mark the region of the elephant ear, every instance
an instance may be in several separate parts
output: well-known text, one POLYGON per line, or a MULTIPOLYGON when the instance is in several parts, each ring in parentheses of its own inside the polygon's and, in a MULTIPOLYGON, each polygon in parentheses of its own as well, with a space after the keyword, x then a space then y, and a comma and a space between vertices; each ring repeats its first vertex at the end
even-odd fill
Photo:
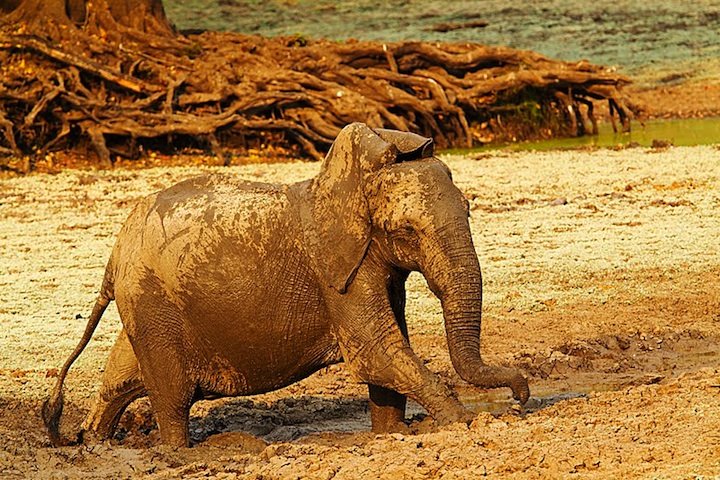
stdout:
POLYGON ((374 130, 361 123, 354 123, 347 126, 340 132, 323 162, 320 173, 313 180, 310 186, 309 201, 301 211, 306 247, 310 255, 313 268, 324 283, 341 293, 345 293, 362 261, 369 245, 372 227, 365 187, 370 177, 387 165, 432 154, 432 140, 410 133, 382 129, 374 130))
POLYGON ((370 241, 371 224, 368 205, 364 188, 366 179, 385 165, 395 162, 398 154, 397 148, 384 140, 366 125, 359 123, 354 123, 347 126, 340 132, 323 162, 320 173, 311 182, 308 204, 301 210, 305 243, 314 269, 323 282, 341 293, 345 293, 363 259, 370 241))
POLYGON ((396 146, 399 152, 396 161, 402 162, 431 157, 434 155, 434 144, 433 139, 421 136, 413 133, 394 130, 380 129, 375 129, 376 132, 383 140, 396 146))

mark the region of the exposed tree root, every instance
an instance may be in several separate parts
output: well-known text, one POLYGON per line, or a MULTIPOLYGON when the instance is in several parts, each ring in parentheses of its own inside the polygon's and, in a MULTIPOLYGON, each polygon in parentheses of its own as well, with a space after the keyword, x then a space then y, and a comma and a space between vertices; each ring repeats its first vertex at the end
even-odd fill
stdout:
POLYGON ((91 10, 83 28, 71 21, 57 23, 51 28, 36 24, 46 35, 7 23, 0 30, 0 153, 22 154, 74 147, 83 142, 91 144, 101 161, 110 164, 113 155, 135 156, 143 149, 193 145, 208 148, 223 157, 223 146, 230 143, 248 146, 271 143, 298 150, 319 159, 345 124, 356 121, 431 135, 441 147, 475 145, 503 135, 580 135, 598 132, 593 101, 608 101, 613 119, 616 114, 623 130, 628 130, 633 113, 621 90, 630 80, 596 65, 555 61, 532 52, 473 44, 347 42, 311 41, 296 37, 271 39, 227 33, 207 33, 187 36, 167 34, 157 35, 114 22, 106 9, 91 10), (511 121, 526 124, 513 130, 511 121))

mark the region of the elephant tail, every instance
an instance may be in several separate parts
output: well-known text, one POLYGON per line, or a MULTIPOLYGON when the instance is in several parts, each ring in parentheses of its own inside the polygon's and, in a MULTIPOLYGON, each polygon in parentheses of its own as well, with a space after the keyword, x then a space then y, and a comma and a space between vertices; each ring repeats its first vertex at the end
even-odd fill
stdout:
POLYGON ((114 298, 114 290, 111 260, 106 268, 103 284, 85 328, 84 334, 75 349, 65 362, 58 376, 57 381, 49 398, 43 403, 41 415, 51 441, 54 446, 65 446, 79 443, 80 439, 70 440, 62 437, 60 433, 60 418, 62 414, 64 404, 63 393, 63 385, 69 369, 82 352, 89 342, 104 312, 109 304, 114 298))

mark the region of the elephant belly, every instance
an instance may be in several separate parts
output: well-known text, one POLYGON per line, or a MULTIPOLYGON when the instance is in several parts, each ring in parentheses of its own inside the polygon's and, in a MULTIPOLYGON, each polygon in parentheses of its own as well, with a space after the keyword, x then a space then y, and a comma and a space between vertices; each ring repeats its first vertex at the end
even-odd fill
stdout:
POLYGON ((243 289, 244 295, 218 297, 212 296, 193 299, 187 313, 188 329, 198 352, 199 360, 199 383, 203 390, 225 395, 238 395, 262 393, 283 387, 308 376, 320 368, 339 361, 338 347, 320 303, 315 296, 284 295, 273 292, 243 289))
POLYGON ((180 299, 169 291, 166 284, 152 274, 144 279, 140 295, 134 289, 116 288, 116 300, 121 317, 142 370, 162 375, 165 369, 142 369, 147 362, 181 366, 183 376, 191 377, 204 394, 231 396, 257 394, 281 388, 308 376, 322 367, 341 361, 341 355, 319 295, 309 295, 309 287, 297 290, 298 294, 288 296, 260 288, 242 289, 234 282, 226 284, 223 293, 207 285, 202 289, 195 289, 194 294, 180 299))
POLYGON ((329 332, 306 336, 297 335, 293 338, 288 338, 279 332, 267 329, 261 331, 249 328, 243 332, 231 332, 227 337, 218 331, 222 338, 206 333, 197 338, 207 346, 200 351, 198 366, 198 382, 203 391, 224 395, 247 395, 261 393, 281 388, 307 377, 322 367, 335 363, 340 360, 339 351, 333 336, 329 332))

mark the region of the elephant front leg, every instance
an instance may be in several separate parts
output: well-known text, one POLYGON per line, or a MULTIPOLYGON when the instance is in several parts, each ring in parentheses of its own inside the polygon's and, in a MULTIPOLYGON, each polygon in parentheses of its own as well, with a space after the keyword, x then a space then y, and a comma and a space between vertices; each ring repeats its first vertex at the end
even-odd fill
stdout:
POLYGON ((357 379, 372 386, 381 387, 385 390, 371 388, 371 410, 373 414, 373 429, 380 429, 392 422, 402 421, 404 414, 401 397, 408 396, 423 406, 438 423, 445 424, 468 420, 471 415, 438 376, 429 370, 415 354, 401 332, 386 297, 381 296, 372 298, 365 302, 355 303, 347 293, 342 300, 346 304, 338 309, 343 313, 337 329, 338 339, 345 363, 357 379), (399 395, 394 396, 389 390, 399 395))
MULTIPOLYGON (((395 391, 381 386, 368 384, 372 431, 378 433, 390 433, 397 432, 404 433, 408 431, 405 419, 407 400, 406 396, 395 391)), ((388 295, 392 310, 398 326, 404 338, 409 342, 409 338, 405 316, 406 296, 405 284, 408 274, 396 273, 390 281, 388 289, 388 295)))

